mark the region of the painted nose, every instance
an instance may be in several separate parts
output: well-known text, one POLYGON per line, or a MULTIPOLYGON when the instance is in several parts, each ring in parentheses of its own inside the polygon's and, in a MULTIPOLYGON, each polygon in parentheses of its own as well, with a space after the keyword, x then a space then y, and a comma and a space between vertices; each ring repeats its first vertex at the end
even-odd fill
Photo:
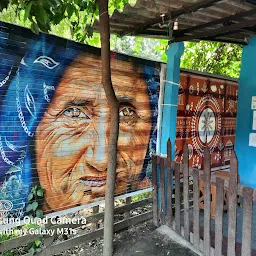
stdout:
POLYGON ((108 160, 108 145, 109 147, 108 138, 108 124, 106 123, 103 124, 102 121, 95 127, 93 139, 93 143, 89 146, 87 151, 86 154, 86 160, 87 164, 88 164, 97 170, 102 172, 107 170, 108 160))

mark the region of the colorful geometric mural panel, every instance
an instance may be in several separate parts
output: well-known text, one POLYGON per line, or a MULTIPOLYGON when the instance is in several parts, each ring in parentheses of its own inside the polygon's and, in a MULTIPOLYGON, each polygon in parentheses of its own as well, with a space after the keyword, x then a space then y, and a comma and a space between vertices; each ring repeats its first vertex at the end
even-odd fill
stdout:
POLYGON ((229 163, 231 151, 234 148, 235 138, 236 116, 238 83, 223 77, 216 77, 199 73, 194 73, 187 71, 182 71, 181 73, 177 122, 176 153, 174 158, 178 161, 182 161, 182 149, 185 142, 188 144, 190 155, 190 165, 203 170, 203 164, 202 160, 203 154, 203 150, 207 144, 211 153, 212 167, 218 167, 230 164, 229 163))

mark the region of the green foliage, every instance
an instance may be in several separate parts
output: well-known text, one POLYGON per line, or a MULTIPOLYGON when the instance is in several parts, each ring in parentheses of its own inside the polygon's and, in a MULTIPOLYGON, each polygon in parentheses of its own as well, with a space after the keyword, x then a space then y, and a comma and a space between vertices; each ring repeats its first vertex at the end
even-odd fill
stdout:
MULTIPOLYGON (((11 234, 4 234, 4 233, 0 235, 0 242, 6 241, 12 238, 17 237, 17 235, 13 233, 14 234, 9 233, 11 234)), ((16 229, 15 227, 14 229, 16 229)))
MULTIPOLYGON (((24 233, 24 231, 29 229, 30 228, 32 224, 27 224, 29 225, 24 225, 20 227, 14 228, 10 229, 12 230, 8 230, 9 232, 4 233, 0 234, 0 243, 4 241, 6 241, 10 239, 16 238, 20 236, 22 229, 24 233), (18 232, 19 230, 20 232, 20 233, 18 232)), ((13 256, 17 255, 16 249, 11 250, 7 251, 6 251, 1 254, 0 255, 3 256, 13 256)))
MULTIPOLYGON (((38 238, 34 241, 28 245, 27 249, 28 255, 33 255, 41 251, 42 242, 43 238, 42 236, 38 236, 38 238)), ((6 241, 13 238, 18 237, 18 235, 14 233, 12 234, 1 234, 0 237, 0 242, 6 241)), ((1 254, 1 256, 12 256, 17 255, 17 251, 14 249, 12 250, 6 251, 1 254)), ((41 228, 37 225, 33 224, 29 224, 24 226, 20 228, 23 229, 32 229, 30 228, 36 229, 41 228)), ((13 228, 13 230, 17 230, 19 228, 13 228)))
MULTIPOLYGON (((242 51, 242 47, 238 45, 234 45, 226 43, 212 42, 202 41, 198 43, 192 42, 185 42, 185 50, 181 60, 181 67, 198 71, 205 72, 237 78, 239 77, 241 64, 242 51)), ((111 42, 112 48, 116 51, 130 55, 157 61, 167 62, 166 47, 169 41, 165 40, 160 40, 143 38, 127 37, 120 38, 116 37, 112 37, 111 42)))
POLYGON ((8 251, 6 252, 5 252, 1 255, 4 256, 14 256, 15 255, 12 251, 8 251))
POLYGON ((184 54, 181 59, 181 67, 184 68, 191 69, 199 71, 206 72, 238 78, 240 73, 241 60, 242 52, 242 47, 238 45, 234 45, 226 43, 214 42, 202 41, 198 43, 192 42, 185 42, 185 50, 184 54))
MULTIPOLYGON (((27 248, 28 248, 28 255, 33 255, 37 253, 41 252, 42 248, 41 247, 43 243, 43 235, 38 235, 36 240, 35 240, 29 244, 27 248)), ((38 230, 36 229, 40 230, 44 227, 37 225, 37 224, 33 222, 23 226, 24 229, 31 230, 29 229, 38 230)))
POLYGON ((34 242, 30 244, 28 252, 28 255, 33 255, 37 253, 41 252, 42 248, 41 250, 42 240, 42 238, 41 238, 39 239, 38 239, 34 241, 32 241, 34 242))
POLYGON ((152 192, 150 191, 151 192, 147 192, 140 194, 137 195, 132 197, 132 202, 140 201, 144 199, 148 198, 152 196, 152 192))
MULTIPOLYGON (((98 5, 95 0, 0 0, 0 11, 11 12, 13 17, 5 20, 6 21, 11 20, 11 23, 20 23, 25 26, 31 28, 32 31, 37 34, 41 31, 44 32, 48 32, 56 30, 55 26, 58 25, 65 26, 65 31, 68 31, 67 38, 74 39, 80 42, 86 42, 87 39, 93 37, 93 31, 92 26, 96 18, 99 18, 99 10, 98 5)), ((109 13, 112 14, 116 8, 119 11, 123 10, 125 4, 129 2, 129 0, 109 0, 109 13)))
POLYGON ((115 35, 111 37, 111 48, 115 51, 126 54, 146 59, 150 59, 156 61, 166 61, 166 57, 165 50, 166 47, 168 42, 167 40, 163 40, 146 38, 142 38, 129 36, 123 37, 122 38, 115 35))
MULTIPOLYGON (((33 218, 33 217, 38 218, 43 218, 43 212, 41 208, 41 205, 37 202, 44 198, 44 194, 45 190, 40 187, 36 185, 37 186, 32 187, 31 190, 30 194, 28 196, 28 203, 26 209, 26 210, 29 214, 29 216, 33 218)), ((44 238, 41 236, 39 236, 39 238, 32 242, 29 246, 28 254, 31 255, 33 255, 41 251, 42 239, 44 238)), ((38 229, 42 228, 36 224, 32 223, 28 225, 28 229, 38 229)))
POLYGON ((26 209, 26 210, 29 214, 32 217, 43 218, 43 212, 41 208, 41 205, 39 205, 38 201, 43 199, 44 197, 44 192, 46 191, 38 186, 35 186, 31 188, 31 191, 29 195, 28 196, 28 203, 26 209))
MULTIPOLYGON (((4 10, 0 14, 0 19, 9 22, 19 25, 29 27, 36 33, 40 31, 49 32, 56 35, 95 46, 100 48, 100 39, 99 34, 92 32, 92 24, 99 14, 98 7, 93 0, 4 0, 0 0, 0 10, 4 10)), ((181 67, 183 68, 233 77, 239 77, 240 70, 242 49, 240 46, 223 43, 202 41, 198 43, 190 42, 185 43, 185 51, 181 60, 181 67)), ((142 58, 158 61, 167 62, 167 57, 165 51, 168 41, 164 40, 130 37, 119 37, 113 34, 111 37, 111 48, 115 51, 142 58)), ((121 11, 126 3, 135 4, 136 0, 110 0, 109 5, 109 11, 111 15, 115 9, 121 11)))

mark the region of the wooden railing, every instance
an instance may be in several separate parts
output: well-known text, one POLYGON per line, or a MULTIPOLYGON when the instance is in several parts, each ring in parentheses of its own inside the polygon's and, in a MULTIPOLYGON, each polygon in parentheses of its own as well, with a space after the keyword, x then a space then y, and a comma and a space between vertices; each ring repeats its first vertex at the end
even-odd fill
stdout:
MULTIPOLYGON (((86 226, 81 223, 75 224, 62 224, 50 225, 45 229, 53 230, 55 235, 51 236, 47 234, 43 236, 43 246, 41 248, 41 252, 34 254, 40 256, 48 256, 58 254, 64 251, 85 243, 90 240, 103 236, 103 222, 104 216, 103 205, 100 212, 98 206, 95 206, 91 209, 84 211, 73 213, 74 214, 81 215, 86 218, 86 226), (70 229, 78 231, 77 235, 70 234, 64 238, 62 235, 55 231, 62 229, 70 229)), ((144 199, 132 202, 131 197, 127 197, 124 205, 117 206, 114 211, 115 216, 114 231, 116 232, 131 226, 147 220, 152 219, 152 200, 151 196, 146 194, 141 195, 144 199), (131 214, 135 210, 136 210, 136 214, 131 214), (145 210, 141 210, 145 208, 145 210)), ((32 254, 27 253, 27 249, 29 248, 29 244, 38 239, 42 238, 40 235, 27 234, 27 235, 12 238, 6 241, 0 241, 0 255, 24 255, 28 256, 32 254), (24 248, 21 251, 20 248, 24 248)), ((115 201, 120 205, 120 199, 115 201)), ((22 227, 17 227, 17 229, 22 229, 22 227)), ((70 216, 65 216, 70 218, 70 216)), ((1 237, 1 230, 0 235, 1 237)))
POLYGON ((153 219, 155 226, 167 225, 186 240, 192 243, 195 249, 202 251, 204 255, 211 255, 212 250, 216 256, 226 255, 231 256, 238 255, 247 256, 252 254, 252 235, 253 229, 252 225, 253 217, 253 202, 256 198, 256 190, 242 185, 238 183, 238 164, 236 156, 233 151, 230 164, 230 179, 225 179, 211 175, 211 157, 208 147, 204 151, 204 171, 189 167, 189 157, 188 148, 185 144, 183 151, 183 163, 178 163, 171 160, 171 144, 169 139, 167 146, 167 157, 157 156, 153 156, 152 168, 153 198, 153 219), (243 203, 242 244, 236 243, 238 197, 243 203), (223 232, 224 224, 223 220, 224 210, 224 194, 228 194, 228 236, 224 237, 223 232), (211 196, 213 185, 217 194, 215 198, 216 210, 214 230, 211 229, 211 196), (204 209, 200 210, 199 200, 200 196, 200 183, 204 182, 204 209), (193 181, 193 203, 191 208, 189 195, 192 192, 188 189, 193 181), (200 216, 203 212, 203 220, 200 224, 200 216), (183 209, 180 207, 183 203, 183 209))

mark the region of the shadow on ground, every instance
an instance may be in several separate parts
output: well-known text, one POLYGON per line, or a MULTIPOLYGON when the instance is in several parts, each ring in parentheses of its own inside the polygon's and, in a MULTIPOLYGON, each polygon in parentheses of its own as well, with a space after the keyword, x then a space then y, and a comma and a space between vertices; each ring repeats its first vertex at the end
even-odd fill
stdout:
MULTIPOLYGON (((152 221, 144 222, 115 234, 114 237, 114 256, 175 256, 180 256, 184 255, 189 256, 195 256, 195 254, 188 249, 174 242, 168 237, 157 233, 155 227, 153 226, 152 221)), ((103 238, 98 238, 91 241, 87 241, 82 245, 66 251, 57 256, 98 256, 102 255, 103 249, 103 238)))
POLYGON ((172 256, 178 256, 182 255, 191 256, 197 255, 185 247, 184 247, 174 242, 168 237, 164 235, 159 234, 155 229, 152 224, 152 222, 147 222, 134 227, 129 229, 123 234, 120 233, 120 238, 115 241, 115 249, 114 256, 167 256, 165 255, 172 256))

